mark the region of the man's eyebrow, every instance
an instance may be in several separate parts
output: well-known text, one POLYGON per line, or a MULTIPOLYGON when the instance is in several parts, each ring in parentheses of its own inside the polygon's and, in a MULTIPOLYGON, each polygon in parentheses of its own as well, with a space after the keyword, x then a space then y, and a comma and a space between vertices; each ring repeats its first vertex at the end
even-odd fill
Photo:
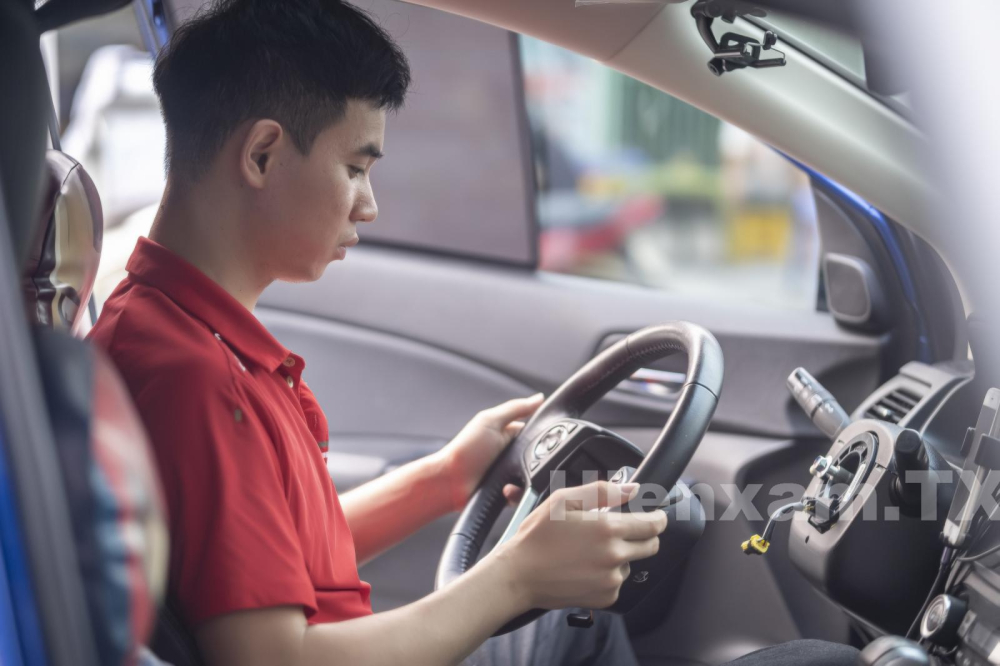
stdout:
POLYGON ((383 157, 384 155, 377 147, 374 143, 369 143, 359 148, 356 152, 356 154, 369 156, 377 160, 383 157))

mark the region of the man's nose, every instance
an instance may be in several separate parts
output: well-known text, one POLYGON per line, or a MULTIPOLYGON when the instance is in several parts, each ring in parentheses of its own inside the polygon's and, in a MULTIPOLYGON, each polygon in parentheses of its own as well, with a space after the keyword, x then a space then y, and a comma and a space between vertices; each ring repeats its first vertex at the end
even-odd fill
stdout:
POLYGON ((377 218, 378 212, 378 208, 370 186, 367 191, 359 197, 354 208, 353 217, 355 222, 372 222, 377 218))

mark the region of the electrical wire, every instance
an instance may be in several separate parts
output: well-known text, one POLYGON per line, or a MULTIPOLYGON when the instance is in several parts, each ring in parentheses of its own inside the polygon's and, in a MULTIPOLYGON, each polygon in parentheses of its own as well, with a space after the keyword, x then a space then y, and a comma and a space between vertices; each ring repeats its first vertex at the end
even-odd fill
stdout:
POLYGON ((766 541, 770 541, 778 520, 783 514, 795 511, 808 511, 815 503, 815 498, 803 498, 802 500, 785 505, 773 512, 762 534, 762 538, 766 541))
MULTIPOLYGON (((956 557, 953 561, 958 564, 952 571, 948 578, 945 588, 946 592, 952 590, 953 586, 957 585, 962 574, 969 570, 969 564, 1000 551, 1000 543, 983 551, 973 554, 968 554, 956 557)), ((985 537, 994 523, 994 519, 1000 509, 1000 502, 994 506, 977 535, 969 541, 969 545, 960 550, 964 552, 969 551, 985 537)))
POLYGON ((950 573, 955 551, 952 547, 945 547, 942 554, 938 572, 935 579, 921 608, 907 632, 905 637, 912 640, 916 637, 918 628, 921 620, 932 600, 939 594, 947 576, 950 573))
POLYGON ((1000 543, 990 548, 974 555, 968 555, 956 558, 956 561, 964 563, 970 562, 974 562, 1000 551, 1000 543))
POLYGON ((947 593, 951 593, 954 589, 962 580, 971 565, 965 562, 956 562, 946 582, 944 590, 947 593))
POLYGON ((741 544, 741 548, 744 553, 750 555, 764 555, 768 550, 773 533, 779 519, 784 514, 796 511, 812 512, 815 508, 816 498, 809 497, 783 506, 772 513, 761 535, 754 535, 748 540, 741 544))
POLYGON ((997 496, 993 494, 995 505, 984 522, 978 534, 974 538, 969 541, 969 546, 968 546, 962 550, 966 550, 971 549, 971 546, 983 538, 993 524, 994 520, 998 511, 1000 511, 1000 503, 997 496))
MULTIPOLYGON (((961 581, 962 577, 970 571, 972 563, 995 553, 1000 549, 1000 544, 983 551, 972 555, 967 554, 955 557, 953 561, 954 566, 949 574, 943 592, 950 593, 961 581)), ((969 551, 985 537, 994 523, 994 519, 1000 509, 1000 497, 994 494, 993 498, 997 502, 979 528, 978 533, 967 541, 968 545, 955 549, 956 553, 969 551)))

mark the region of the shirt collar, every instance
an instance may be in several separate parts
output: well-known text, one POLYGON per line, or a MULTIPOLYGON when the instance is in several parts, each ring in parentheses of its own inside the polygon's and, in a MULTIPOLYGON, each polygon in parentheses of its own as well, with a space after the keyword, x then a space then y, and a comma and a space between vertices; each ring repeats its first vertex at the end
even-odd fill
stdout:
POLYGON ((237 350, 240 356, 274 372, 291 353, 271 335, 255 316, 219 285, 194 266, 163 246, 141 236, 125 267, 131 278, 161 291, 186 311, 203 322, 226 343, 237 350))

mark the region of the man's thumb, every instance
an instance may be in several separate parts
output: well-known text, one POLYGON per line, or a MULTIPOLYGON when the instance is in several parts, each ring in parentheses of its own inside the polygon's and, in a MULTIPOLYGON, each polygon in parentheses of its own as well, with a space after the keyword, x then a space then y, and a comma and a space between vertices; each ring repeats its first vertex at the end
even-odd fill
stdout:
POLYGON ((542 402, 544 397, 543 394, 539 393, 529 397, 512 399, 489 410, 490 417, 499 425, 505 425, 514 420, 526 418, 535 412, 542 402))

